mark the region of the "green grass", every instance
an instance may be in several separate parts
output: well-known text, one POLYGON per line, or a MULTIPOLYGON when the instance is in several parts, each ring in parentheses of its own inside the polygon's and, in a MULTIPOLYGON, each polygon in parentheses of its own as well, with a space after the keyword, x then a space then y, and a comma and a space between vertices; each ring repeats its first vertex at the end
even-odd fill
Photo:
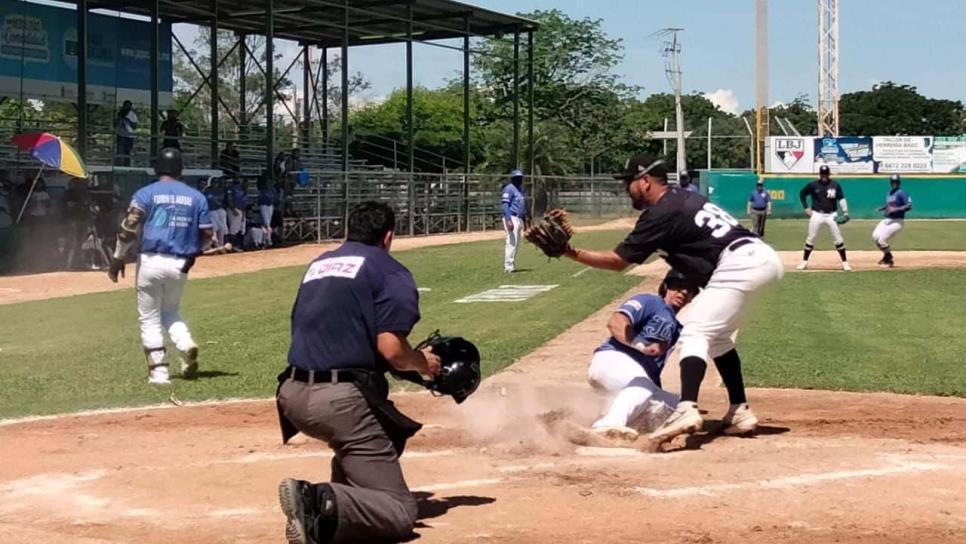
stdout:
POLYGON ((738 340, 748 385, 966 396, 966 368, 963 364, 966 345, 962 324, 962 308, 959 294, 966 281, 966 270, 896 270, 843 274, 839 273, 787 274, 777 291, 762 300, 738 340))
MULTIPOLYGON (((907 221, 905 227, 892 241, 893 248, 897 250, 966 250, 966 221, 907 221)), ((801 250, 807 233, 808 220, 769 220, 766 224, 766 240, 778 250, 801 250)), ((878 221, 866 220, 853 220, 842 227, 843 235, 848 249, 861 250, 877 250, 870 236, 878 221)), ((833 244, 829 230, 822 228, 816 242, 816 250, 833 250, 833 244)), ((750 222, 742 218, 742 224, 750 228, 750 222)))
MULTIPOLYGON (((573 278, 583 267, 568 260, 547 262, 531 245, 521 247, 517 266, 526 271, 509 276, 502 273, 503 241, 444 246, 396 253, 397 257, 412 270, 419 286, 432 290, 421 294, 422 320, 411 338, 419 339, 438 327, 445 333, 465 336, 479 345, 487 375, 511 363, 617 297, 641 279, 594 270, 573 278), (558 288, 522 303, 452 304, 455 299, 504 284, 559 284, 558 288)), ((166 402, 172 390, 147 386, 132 289, 12 305, 0 306, 0 405, 0 417, 55 413, 85 409, 166 402)), ((285 365, 289 331, 289 313, 304 266, 298 266, 227 277, 188 281, 182 311, 202 349, 202 378, 195 381, 174 380, 176 397, 185 400, 236 397, 262 397, 274 394, 275 376, 285 365)), ((622 233, 600 232, 577 237, 584 247, 612 247, 622 233)), ((173 349, 168 357, 178 368, 173 349)))

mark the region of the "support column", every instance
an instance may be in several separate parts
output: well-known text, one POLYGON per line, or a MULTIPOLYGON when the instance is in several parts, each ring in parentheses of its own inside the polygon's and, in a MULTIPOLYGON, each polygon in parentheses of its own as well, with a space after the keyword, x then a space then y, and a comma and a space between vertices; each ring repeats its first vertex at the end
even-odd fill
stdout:
POLYGON ((160 40, 159 15, 160 11, 159 0, 152 0, 150 4, 151 12, 150 16, 151 32, 150 67, 150 129, 151 133, 149 159, 150 165, 157 158, 159 149, 158 145, 159 123, 159 62, 160 40))
POLYGON ((408 168, 411 173, 415 171, 414 158, 414 149, 415 145, 414 138, 413 90, 413 22, 412 18, 413 6, 413 2, 407 3, 407 30, 406 53, 406 130, 407 146, 408 150, 407 155, 407 164, 408 168))
POLYGON ((77 101, 78 121, 77 138, 76 142, 78 151, 83 159, 87 160, 88 128, 87 82, 88 30, 87 32, 88 11, 87 0, 77 0, 77 7, 77 90, 77 101))
POLYGON ((239 51, 240 72, 239 83, 239 122, 241 126, 239 128, 239 139, 243 142, 247 141, 248 129, 247 106, 247 72, 246 68, 247 60, 247 34, 238 34, 237 36, 240 44, 239 51))
POLYGON ((535 172, 534 139, 534 90, 535 86, 534 77, 534 33, 532 29, 528 33, 528 57, 527 61, 528 79, 528 120, 527 153, 528 161, 527 170, 527 174, 532 176, 535 172))
POLYGON ((471 154, 470 147, 470 42, 470 24, 469 17, 465 17, 464 22, 463 55, 463 78, 462 82, 463 88, 463 149, 465 173, 469 174, 471 170, 470 159, 471 154))
POLYGON ((520 33, 518 30, 514 32, 513 57, 513 82, 512 86, 513 90, 513 127, 511 161, 513 163, 510 168, 515 168, 519 167, 519 132, 520 128, 519 109, 520 104, 519 97, 519 87, 520 71, 519 60, 520 38, 520 33))
POLYGON ((303 47, 303 97, 302 146, 305 151, 308 151, 311 143, 311 101, 309 97, 311 74, 310 46, 306 44, 303 47))
POLYGON ((341 96, 341 136, 342 168, 343 172, 347 172, 349 167, 349 152, 348 148, 349 140, 349 99, 348 84, 349 80, 348 75, 348 45, 350 37, 349 30, 349 0, 344 0, 343 37, 341 49, 341 87, 342 91, 341 96))
POLYGON ((323 145, 328 149, 329 141, 329 131, 330 127, 329 106, 328 77, 328 61, 327 48, 322 48, 321 64, 322 70, 322 133, 323 145))
POLYGON ((274 13, 273 0, 266 0, 266 26, 265 30, 266 42, 265 48, 266 56, 265 64, 266 80, 265 94, 266 120, 265 150, 266 156, 265 171, 271 175, 274 157, 275 138, 274 131, 274 113, 273 109, 274 95, 274 13))
POLYGON ((218 29, 218 0, 212 0, 212 11, 213 15, 210 26, 211 30, 210 45, 210 69, 209 86, 211 98, 211 114, 210 160, 211 168, 218 168, 219 146, 219 68, 218 29))

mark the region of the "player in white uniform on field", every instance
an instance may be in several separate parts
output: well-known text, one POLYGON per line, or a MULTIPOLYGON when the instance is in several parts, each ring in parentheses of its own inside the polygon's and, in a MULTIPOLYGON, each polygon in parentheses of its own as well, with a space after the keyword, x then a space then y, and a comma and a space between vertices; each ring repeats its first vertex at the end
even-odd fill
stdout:
POLYGON ((831 231, 836 250, 840 257, 843 270, 847 272, 851 270, 847 257, 845 243, 837 221, 837 212, 840 207, 843 214, 843 222, 848 221, 848 207, 843 190, 839 184, 830 178, 830 171, 828 165, 821 165, 819 172, 819 179, 808 183, 800 192, 800 200, 806 214, 810 218, 808 230, 803 253, 803 261, 796 267, 799 271, 807 269, 809 257, 814 249, 814 241, 821 227, 825 224, 831 231), (806 200, 811 196, 811 204, 806 200))
POLYGON ((883 257, 878 263, 880 267, 887 268, 894 266, 894 259, 891 251, 890 240, 902 229, 906 212, 912 209, 912 200, 906 192, 901 189, 901 177, 897 174, 893 174, 890 179, 890 190, 886 196, 886 204, 876 210, 885 212, 885 217, 875 228, 872 236, 876 245, 883 253, 883 257))
POLYGON ((639 294, 624 302, 612 315, 607 325, 611 335, 595 352, 588 370, 588 378, 592 386, 610 394, 609 406, 604 414, 592 426, 594 431, 612 439, 635 440, 640 432, 650 432, 657 428, 677 406, 679 397, 661 389, 661 376, 666 360, 678 339, 682 326, 675 316, 692 298, 697 291, 680 272, 670 270, 661 285, 658 294, 639 294))
POLYGON ((140 238, 140 252, 137 263, 136 291, 142 343, 147 359, 149 384, 170 384, 168 365, 165 361, 164 329, 182 355, 182 376, 193 379, 198 369, 198 347, 179 312, 180 302, 189 271, 201 249, 207 245, 212 235, 212 226, 206 197, 179 180, 183 170, 183 162, 180 150, 165 147, 160 153, 155 170, 158 180, 135 193, 118 231, 116 247, 108 275, 116 283, 119 274, 124 276, 125 256, 140 238))

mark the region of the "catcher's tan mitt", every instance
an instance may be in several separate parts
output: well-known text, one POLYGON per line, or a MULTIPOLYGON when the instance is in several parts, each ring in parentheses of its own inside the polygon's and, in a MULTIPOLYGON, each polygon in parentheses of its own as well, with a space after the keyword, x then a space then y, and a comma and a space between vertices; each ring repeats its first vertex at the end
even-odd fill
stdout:
POLYGON ((558 258, 565 254, 569 246, 569 241, 573 234, 573 228, 569 221, 566 210, 560 209, 554 209, 547 212, 539 223, 525 230, 524 237, 539 248, 549 257, 558 258))

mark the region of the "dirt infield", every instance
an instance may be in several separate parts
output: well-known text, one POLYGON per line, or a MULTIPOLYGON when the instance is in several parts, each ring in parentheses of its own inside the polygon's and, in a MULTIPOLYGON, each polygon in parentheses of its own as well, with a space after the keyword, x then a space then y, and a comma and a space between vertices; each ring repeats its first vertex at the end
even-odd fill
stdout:
MULTIPOLYGON (((0 277, 0 304, 8 304, 130 288, 134 288, 134 267, 130 264, 127 277, 114 284, 108 280, 104 271, 80 272, 60 272, 15 276, 0 277)), ((272 250, 200 257, 191 272, 191 278, 219 277, 273 268, 302 265, 306 265, 321 253, 335 246, 336 242, 317 244, 311 243, 272 250)), ((436 235, 423 237, 397 238, 393 245, 394 251, 403 251, 420 248, 501 239, 504 235, 503 231, 491 230, 489 231, 436 235)), ((578 227, 576 231, 581 232, 631 228, 634 218, 623 218, 595 225, 578 227)))
MULTIPOLYGON (((551 409, 568 410, 575 420, 588 421, 601 404, 584 381, 586 365, 603 332, 609 310, 602 310, 488 381, 475 396, 461 406, 417 392, 396 397, 403 410, 427 424, 402 456, 407 478, 422 502, 418 541, 444 543, 661 542, 682 543, 964 542, 966 533, 966 401, 960 399, 788 390, 752 390, 749 396, 765 427, 756 438, 728 438, 715 433, 726 401, 714 375, 707 378, 701 406, 709 411, 705 431, 669 453, 648 454, 629 449, 579 449, 550 435, 536 418, 551 409)), ((317 480, 327 478, 330 453, 318 443, 304 440, 280 447, 273 402, 255 401, 215 405, 150 409, 0 423, 0 543, 282 543, 284 521, 275 501, 278 479, 288 476, 317 480)), ((666 372, 670 390, 677 390, 675 368, 666 372)))

